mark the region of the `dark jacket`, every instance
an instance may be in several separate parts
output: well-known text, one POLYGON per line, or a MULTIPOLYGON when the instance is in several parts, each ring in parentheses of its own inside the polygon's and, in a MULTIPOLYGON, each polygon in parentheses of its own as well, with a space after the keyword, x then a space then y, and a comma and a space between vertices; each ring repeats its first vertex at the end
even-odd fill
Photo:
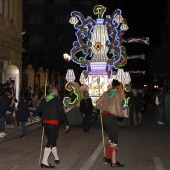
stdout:
POLYGON ((17 101, 15 98, 11 98, 11 103, 7 110, 7 111, 12 112, 16 111, 15 110, 15 104, 17 101), (14 102, 12 106, 12 100, 16 101, 15 102, 15 103, 14 102))
POLYGON ((82 113, 89 114, 87 113, 92 113, 93 107, 92 100, 89 96, 89 98, 82 98, 80 102, 80 109, 81 115, 82 113))
POLYGON ((130 108, 132 112, 136 111, 134 112, 138 113, 142 111, 143 103, 142 96, 141 98, 140 94, 136 94, 138 95, 136 96, 133 94, 131 94, 129 102, 130 108))
POLYGON ((4 95, 8 92, 12 94, 13 94, 13 92, 12 87, 11 89, 8 85, 7 87, 5 87, 2 93, 4 95))
POLYGON ((12 98, 8 98, 5 94, 1 99, 0 97, 0 117, 3 116, 5 117, 7 111, 10 105, 12 100, 10 99, 12 98))
POLYGON ((19 102, 17 107, 18 109, 16 112, 16 120, 20 122, 27 122, 29 115, 29 110, 28 105, 26 101, 26 100, 21 99, 19 102))
POLYGON ((36 111, 36 115, 37 115, 42 112, 42 119, 45 120, 59 120, 57 121, 62 122, 66 125, 70 124, 68 122, 68 121, 67 117, 65 113, 64 109, 60 100, 58 97, 59 96, 55 96, 54 98, 47 102, 45 99, 41 101, 41 102, 37 108, 36 111))

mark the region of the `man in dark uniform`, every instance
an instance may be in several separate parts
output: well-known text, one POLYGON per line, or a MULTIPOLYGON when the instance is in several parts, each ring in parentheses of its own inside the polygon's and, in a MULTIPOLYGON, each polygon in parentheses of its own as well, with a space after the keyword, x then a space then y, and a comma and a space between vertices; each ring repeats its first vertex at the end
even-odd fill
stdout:
POLYGON ((51 152, 54 155, 55 159, 55 163, 58 164, 59 162, 59 158, 57 152, 56 142, 58 137, 59 127, 59 123, 62 121, 65 125, 65 127, 66 133, 69 129, 68 120, 65 113, 61 102, 59 98, 58 97, 58 93, 56 88, 55 87, 51 87, 49 90, 49 95, 41 102, 36 111, 38 113, 42 112, 42 119, 44 128, 44 132, 48 140, 48 141, 44 150, 44 154, 41 165, 42 168, 55 168, 55 166, 50 165, 48 162, 48 158, 51 152))
POLYGON ((92 100, 89 96, 89 95, 88 91, 84 91, 84 98, 81 99, 80 104, 80 111, 83 119, 82 124, 84 132, 89 132, 90 126, 91 126, 92 118, 92 113, 93 107, 92 100))

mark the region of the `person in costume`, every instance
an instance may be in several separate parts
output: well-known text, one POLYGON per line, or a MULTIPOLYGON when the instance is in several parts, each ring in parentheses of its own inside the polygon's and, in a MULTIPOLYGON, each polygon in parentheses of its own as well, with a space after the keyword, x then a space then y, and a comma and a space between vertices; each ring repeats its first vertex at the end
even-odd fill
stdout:
POLYGON ((48 163, 48 158, 51 153, 54 155, 56 164, 59 164, 59 159, 57 151, 56 142, 58 137, 59 127, 59 123, 62 122, 64 123, 66 132, 68 132, 69 128, 69 125, 68 120, 63 108, 62 103, 59 98, 57 89, 55 87, 51 87, 49 90, 49 94, 40 104, 37 108, 36 112, 38 113, 42 112, 42 120, 44 128, 44 132, 48 140, 46 146, 44 150, 44 154, 41 165, 42 168, 54 168, 56 167, 48 163))
POLYGON ((107 144, 105 158, 104 156, 104 161, 111 164, 111 167, 123 167, 124 165, 117 161, 116 156, 118 148, 117 149, 118 141, 118 126, 117 117, 123 117, 124 115, 123 111, 122 110, 122 97, 121 93, 117 90, 119 85, 121 85, 118 81, 113 79, 112 84, 112 89, 111 87, 108 91, 104 92, 102 96, 96 101, 96 105, 97 109, 101 109, 102 113, 103 124, 105 129, 106 129, 109 139, 107 144))
POLYGON ((89 132, 92 121, 92 113, 93 107, 92 100, 89 96, 89 92, 88 91, 84 91, 84 98, 81 99, 80 104, 80 110, 83 120, 82 119, 82 124, 84 132, 89 132))

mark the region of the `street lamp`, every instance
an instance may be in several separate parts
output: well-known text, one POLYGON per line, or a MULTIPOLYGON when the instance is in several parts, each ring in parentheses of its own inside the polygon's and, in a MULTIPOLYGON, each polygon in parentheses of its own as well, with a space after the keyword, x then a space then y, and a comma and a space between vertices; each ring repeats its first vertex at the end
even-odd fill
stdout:
POLYGON ((69 62, 71 58, 71 56, 66 53, 64 53, 63 56, 64 59, 69 62))

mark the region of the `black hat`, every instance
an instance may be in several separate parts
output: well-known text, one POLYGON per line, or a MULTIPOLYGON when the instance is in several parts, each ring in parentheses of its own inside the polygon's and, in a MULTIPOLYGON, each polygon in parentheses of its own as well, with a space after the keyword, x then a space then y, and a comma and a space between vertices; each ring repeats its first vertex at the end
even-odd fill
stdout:
POLYGON ((112 84, 113 87, 118 86, 120 85, 119 81, 115 79, 113 79, 112 84))

